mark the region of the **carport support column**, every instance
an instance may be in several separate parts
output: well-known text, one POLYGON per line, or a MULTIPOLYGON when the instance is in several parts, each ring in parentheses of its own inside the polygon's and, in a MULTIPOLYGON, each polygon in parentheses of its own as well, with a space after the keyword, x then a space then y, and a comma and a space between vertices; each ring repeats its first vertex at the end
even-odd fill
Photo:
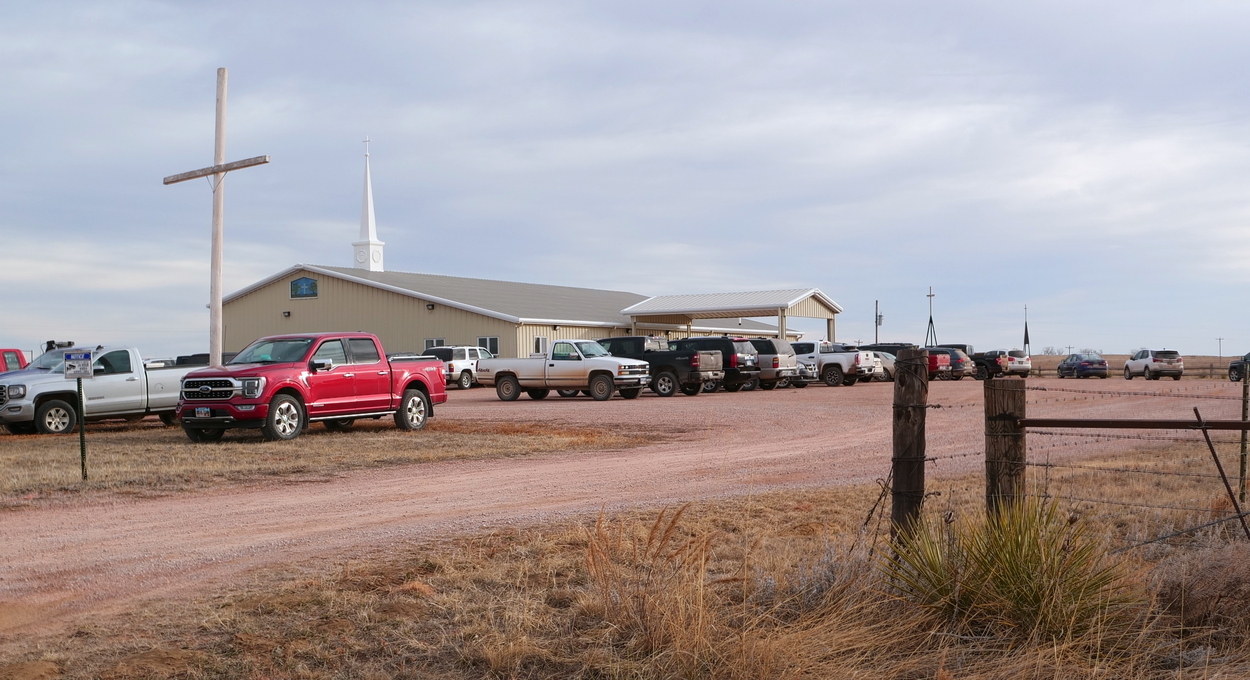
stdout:
POLYGON ((899 352, 895 366, 893 418, 892 493, 892 535, 908 530, 919 518, 925 494, 926 423, 928 383, 928 350, 904 349, 899 352))
POLYGON ((835 342, 836 340, 835 332, 836 328, 836 321, 834 317, 827 318, 827 328, 826 339, 830 342, 835 342))
POLYGON ((693 325, 693 319, 688 319, 686 326, 686 333, 687 333, 686 337, 688 338, 693 337, 692 327, 693 325))
POLYGON ((778 310, 778 338, 782 340, 786 340, 787 331, 787 327, 786 325, 787 319, 785 310, 778 310))

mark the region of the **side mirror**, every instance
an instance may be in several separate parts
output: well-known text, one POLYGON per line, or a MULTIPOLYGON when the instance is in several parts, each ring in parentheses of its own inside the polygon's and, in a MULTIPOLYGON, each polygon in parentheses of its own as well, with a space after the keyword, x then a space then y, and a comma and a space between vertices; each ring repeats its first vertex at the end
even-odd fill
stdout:
POLYGON ((332 367, 332 362, 312 360, 309 364, 309 370, 315 373, 319 370, 330 370, 332 367))

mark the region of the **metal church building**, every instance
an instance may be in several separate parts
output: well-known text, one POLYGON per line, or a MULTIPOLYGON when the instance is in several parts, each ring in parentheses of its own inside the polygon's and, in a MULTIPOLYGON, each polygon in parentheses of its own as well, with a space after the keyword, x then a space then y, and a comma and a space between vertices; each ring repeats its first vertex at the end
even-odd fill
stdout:
POLYGON ((826 318, 830 340, 834 337, 834 317, 843 309, 817 289, 650 297, 626 292, 426 274, 385 271, 383 246, 376 229, 368 152, 366 148, 364 186, 359 239, 352 243, 354 268, 298 264, 223 298, 224 350, 237 352, 258 337, 281 334, 360 331, 378 334, 388 352, 420 352, 437 345, 481 346, 500 356, 521 356, 544 351, 552 340, 597 339, 622 335, 654 334, 672 337, 728 334, 749 337, 799 337, 784 328, 787 315, 826 318), (780 328, 743 317, 777 316, 780 328))
MULTIPOLYGON (((322 331, 367 331, 378 335, 389 352, 419 352, 436 344, 482 346, 501 356, 525 356, 561 339, 595 339, 632 334, 652 334, 672 336, 732 334, 748 337, 776 337, 778 327, 737 317, 721 298, 714 313, 702 308, 673 313, 672 305, 665 304, 663 319, 647 318, 645 302, 663 299, 627 292, 414 273, 374 271, 368 269, 299 264, 224 297, 225 350, 237 352, 259 336, 322 331)), ((796 315, 831 318, 842 309, 813 288, 797 304, 760 309, 760 299, 778 300, 797 291, 770 291, 762 293, 718 294, 742 298, 745 312, 774 315, 794 306, 804 310, 796 315)), ((798 333, 787 333, 788 339, 797 339, 798 333)))

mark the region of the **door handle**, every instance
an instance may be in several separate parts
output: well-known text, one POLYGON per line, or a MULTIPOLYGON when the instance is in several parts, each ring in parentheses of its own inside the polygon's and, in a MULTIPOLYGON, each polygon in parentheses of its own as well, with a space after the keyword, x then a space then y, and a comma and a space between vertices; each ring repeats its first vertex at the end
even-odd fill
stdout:
POLYGON ((126 380, 126 382, 135 382, 137 381, 137 377, 131 377, 126 380))
POLYGON ((386 371, 378 371, 378 375, 382 375, 383 376, 388 375, 388 372, 386 371))
POLYGON ((351 378, 349 377, 354 377, 355 374, 353 373, 345 373, 344 372, 343 377, 351 378))
POLYGON ((555 365, 556 364, 553 363, 549 364, 549 367, 555 367, 555 365))

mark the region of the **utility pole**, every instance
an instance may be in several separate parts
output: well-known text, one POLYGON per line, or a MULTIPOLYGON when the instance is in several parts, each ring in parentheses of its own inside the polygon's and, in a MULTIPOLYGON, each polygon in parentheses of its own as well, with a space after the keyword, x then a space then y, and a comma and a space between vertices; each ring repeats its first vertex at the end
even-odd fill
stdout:
POLYGON ((880 313, 879 304, 879 300, 875 300, 874 330, 874 343, 879 343, 879 329, 883 321, 883 317, 880 313))
POLYGON ((228 163, 224 162, 225 152, 226 109, 228 72, 226 68, 218 68, 217 74, 215 137, 213 166, 166 177, 162 182, 167 185, 207 176, 213 191, 212 230, 210 264, 210 316, 209 367, 221 367, 222 347, 222 265, 224 245, 224 179, 228 171, 269 163, 270 157, 266 155, 228 163))
POLYGON ((1074 346, 1071 345, 1067 346, 1067 347, 1069 351, 1068 352, 1069 355, 1072 354, 1072 350, 1074 346))

